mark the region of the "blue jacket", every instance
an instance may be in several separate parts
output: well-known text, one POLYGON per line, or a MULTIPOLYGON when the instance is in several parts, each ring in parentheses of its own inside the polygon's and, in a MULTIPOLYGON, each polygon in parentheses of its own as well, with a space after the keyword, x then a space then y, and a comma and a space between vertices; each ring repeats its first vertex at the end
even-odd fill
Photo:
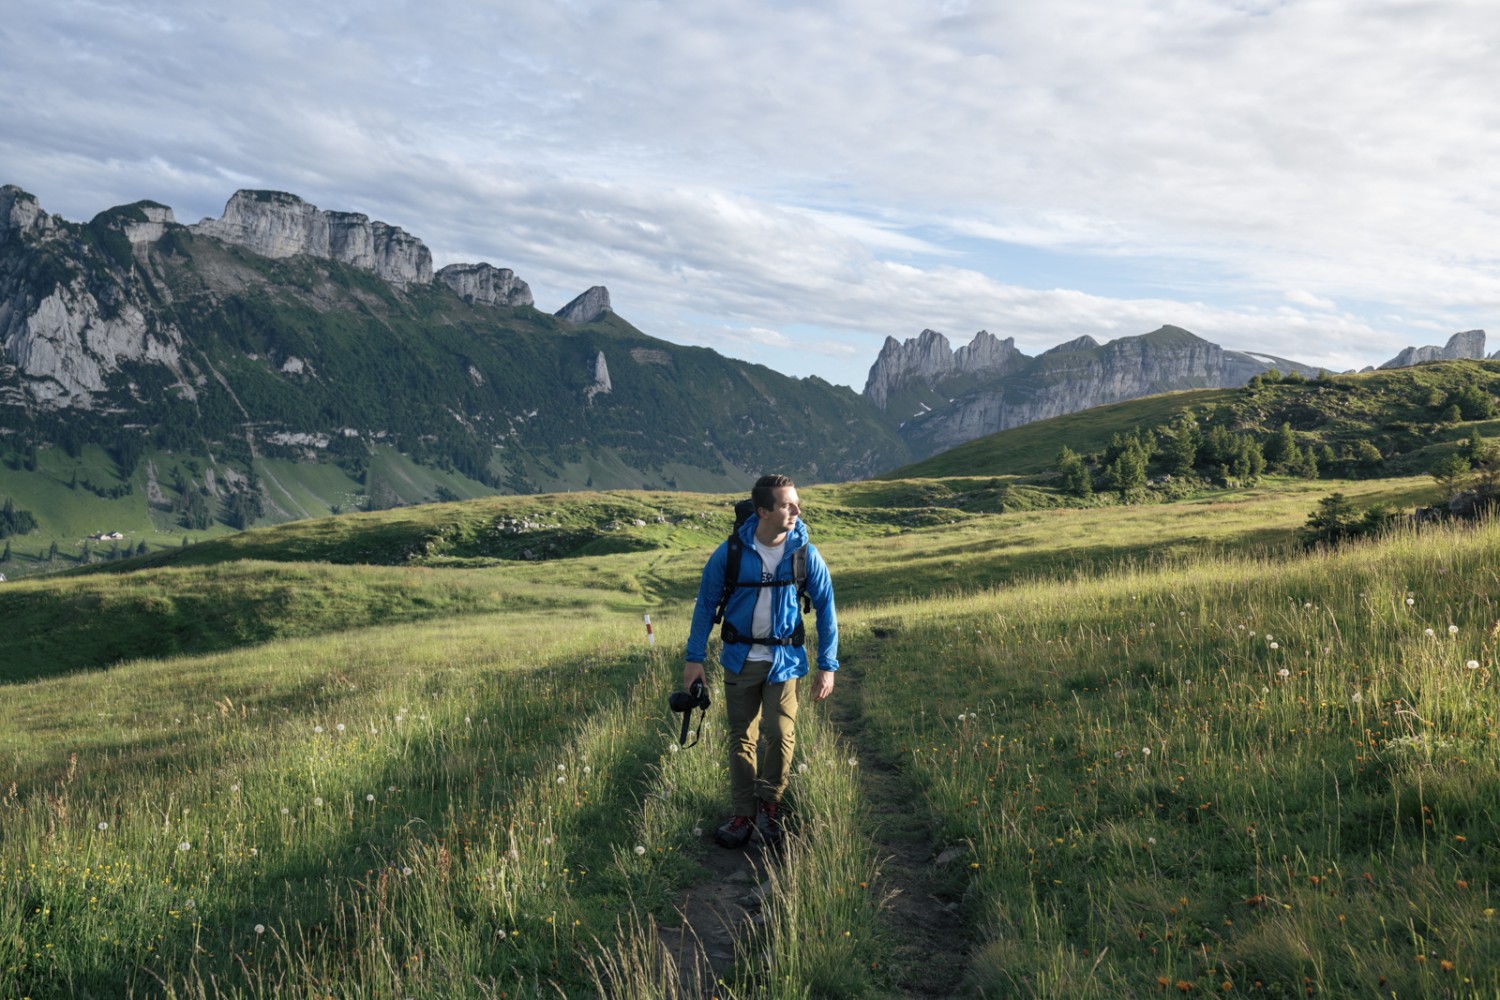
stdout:
MULTIPOLYGON (((793 579, 793 552, 807 547, 807 591, 816 615, 819 669, 837 670, 837 624, 833 590, 827 567, 817 549, 809 543, 807 529, 800 518, 788 536, 775 579, 793 579)), ((704 566, 685 655, 688 662, 703 662, 706 656, 707 642, 713 627, 713 614, 722 592, 728 549, 728 540, 720 544, 704 566)), ((800 612, 795 586, 771 587, 773 634, 782 638, 793 634, 800 612)), ((772 646, 773 666, 767 681, 777 683, 808 674, 809 660, 805 647, 772 646)), ((736 587, 729 597, 724 617, 744 635, 750 635, 753 612, 761 587, 736 587)), ((760 580, 763 566, 753 540, 759 517, 753 514, 738 529, 742 544, 739 581, 752 584, 760 580)), ((726 671, 739 674, 751 648, 747 643, 724 644, 719 660, 726 671)))

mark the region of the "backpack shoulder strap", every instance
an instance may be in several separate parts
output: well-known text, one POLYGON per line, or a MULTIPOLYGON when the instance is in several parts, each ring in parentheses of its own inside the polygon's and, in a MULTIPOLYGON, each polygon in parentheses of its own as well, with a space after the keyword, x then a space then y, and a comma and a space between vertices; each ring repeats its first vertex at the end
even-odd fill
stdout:
POLYGON ((800 601, 803 614, 809 613, 811 609, 811 602, 807 590, 807 546, 804 545, 793 552, 793 578, 796 589, 796 594, 800 601))
POLYGON ((726 558, 723 584, 719 600, 714 612, 713 624, 722 622, 729 598, 738 584, 743 548, 743 543, 737 530, 733 530, 726 541, 726 558))

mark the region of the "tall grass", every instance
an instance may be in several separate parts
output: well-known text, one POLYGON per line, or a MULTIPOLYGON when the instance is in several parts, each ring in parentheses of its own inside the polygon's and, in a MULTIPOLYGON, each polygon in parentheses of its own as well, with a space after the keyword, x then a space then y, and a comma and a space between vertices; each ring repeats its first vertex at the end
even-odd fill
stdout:
MULTIPOLYGON (((457 570, 239 564, 21 585, 7 608, 47 612, 60 647, 73 632, 55 609, 93 594, 104 608, 179 599, 198 586, 283 595, 282 612, 308 629, 300 638, 245 630, 234 649, 124 662, 8 684, 0 717, 0 993, 8 996, 339 997, 855 997, 895 995, 885 967, 900 933, 880 904, 890 890, 861 778, 865 757, 899 761, 944 841, 967 846, 962 912, 976 941, 966 988, 986 996, 1134 996, 1183 990, 1258 996, 1489 996, 1500 990, 1494 906, 1497 792, 1494 684, 1500 527, 1426 531, 1323 556, 1285 544, 1313 501, 1298 492, 1166 507, 974 517, 884 537, 853 534, 823 545, 839 587, 847 670, 834 698, 855 700, 865 717, 858 746, 806 703, 790 794, 794 833, 779 861, 765 864, 762 916, 721 981, 679 972, 656 930, 676 922, 679 894, 704 878, 705 836, 728 806, 718 715, 702 746, 680 753, 663 703, 680 672, 679 655, 702 551, 661 551, 457 570), (639 614, 652 609, 660 647, 646 648, 639 614), (392 600, 394 622, 362 602, 392 600)), ((1365 484, 1371 497, 1402 484, 1365 484)))
POLYGON ((1499 527, 1430 530, 1327 556, 1214 559, 891 608, 861 646, 879 661, 866 676, 868 707, 942 819, 947 836, 972 848, 967 915, 984 929, 971 980, 986 992, 1039 996, 1115 996, 1161 989, 1271 995, 1492 995, 1500 986, 1500 944, 1494 925, 1495 842, 1500 831, 1494 687, 1499 527))

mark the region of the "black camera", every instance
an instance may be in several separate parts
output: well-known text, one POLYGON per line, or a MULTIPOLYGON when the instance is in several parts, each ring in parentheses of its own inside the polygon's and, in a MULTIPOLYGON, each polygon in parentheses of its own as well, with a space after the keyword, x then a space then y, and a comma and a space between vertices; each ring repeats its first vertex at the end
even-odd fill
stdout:
POLYGON ((690 712, 697 708, 706 709, 710 707, 711 703, 702 680, 695 680, 689 691, 677 691, 670 695, 669 704, 672 711, 678 713, 690 712))
POLYGON ((669 696, 669 705, 672 711, 683 715, 679 744, 684 747, 695 745, 701 732, 701 727, 711 702, 702 679, 695 680, 688 691, 677 691, 669 696), (695 709, 699 709, 705 714, 700 717, 700 729, 692 744, 687 743, 691 714, 695 709))

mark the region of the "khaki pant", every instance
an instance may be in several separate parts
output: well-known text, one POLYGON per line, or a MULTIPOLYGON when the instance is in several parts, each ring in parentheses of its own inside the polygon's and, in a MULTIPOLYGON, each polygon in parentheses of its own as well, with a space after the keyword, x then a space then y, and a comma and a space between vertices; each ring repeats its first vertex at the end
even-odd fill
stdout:
POLYGON ((753 816, 757 810, 757 800, 779 803, 786 787, 795 746, 795 723, 797 711, 796 678, 773 685, 766 680, 772 665, 768 660, 747 660, 739 674, 724 673, 726 709, 730 731, 729 737, 731 789, 734 815, 753 816), (767 738, 763 759, 758 760, 757 751, 762 724, 767 738))

